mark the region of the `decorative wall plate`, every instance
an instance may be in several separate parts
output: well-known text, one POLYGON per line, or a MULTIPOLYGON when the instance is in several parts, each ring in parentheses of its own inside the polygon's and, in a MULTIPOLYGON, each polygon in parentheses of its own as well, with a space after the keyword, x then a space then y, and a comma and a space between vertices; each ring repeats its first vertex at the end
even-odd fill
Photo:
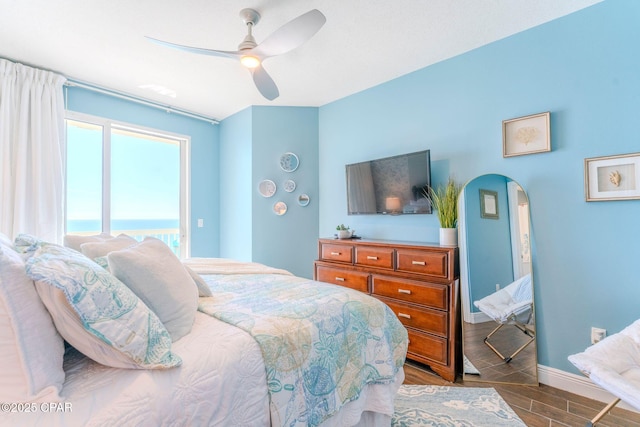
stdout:
POLYGON ((270 197, 274 195, 277 189, 276 185, 273 180, 271 180, 267 179, 263 180, 259 183, 258 189, 260 193, 263 197, 270 197))
POLYGON ((289 193, 294 191, 296 187, 296 185, 295 181, 291 180, 287 180, 286 182, 285 180, 283 187, 286 192, 290 192, 289 193))
POLYGON ((303 207, 308 205, 310 201, 310 199, 308 195, 306 194, 300 194, 298 198, 298 204, 303 207))
POLYGON ((284 202, 280 201, 278 202, 276 202, 273 207, 273 210, 275 214, 280 216, 285 214, 287 210, 287 206, 284 202))
POLYGON ((297 155, 291 152, 285 152, 280 158, 280 167, 286 172, 293 172, 298 168, 299 164, 299 159, 297 155))

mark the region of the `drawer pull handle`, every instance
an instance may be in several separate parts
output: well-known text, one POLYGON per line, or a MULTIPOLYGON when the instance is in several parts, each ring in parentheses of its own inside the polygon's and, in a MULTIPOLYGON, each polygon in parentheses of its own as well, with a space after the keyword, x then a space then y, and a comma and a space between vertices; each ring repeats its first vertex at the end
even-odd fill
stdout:
POLYGON ((339 277, 335 277, 336 282, 337 281, 344 282, 345 280, 345 278, 339 277))
POLYGON ((370 260, 378 260, 378 257, 376 256, 367 256, 367 259, 370 260))
POLYGON ((402 317, 407 319, 411 319, 411 316, 408 314, 402 313, 398 313, 398 317, 402 317))
POLYGON ((413 260, 412 263, 414 265, 422 265, 422 266, 426 265, 425 261, 417 261, 413 260))
POLYGON ((411 295, 411 290, 402 289, 398 289, 398 291, 399 293, 411 295))
POLYGON ((339 252, 331 252, 332 257, 333 256, 338 256, 342 254, 339 252))

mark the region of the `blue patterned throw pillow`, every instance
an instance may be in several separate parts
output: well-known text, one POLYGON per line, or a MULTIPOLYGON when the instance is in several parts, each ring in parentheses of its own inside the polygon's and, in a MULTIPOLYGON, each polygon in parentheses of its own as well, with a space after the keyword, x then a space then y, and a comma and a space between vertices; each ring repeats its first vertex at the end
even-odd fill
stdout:
POLYGON ((160 320, 135 294, 114 276, 91 260, 74 250, 53 244, 40 243, 26 265, 27 275, 35 281, 38 293, 49 311, 60 334, 72 345, 89 357, 102 364, 119 368, 156 369, 170 368, 181 364, 180 357, 171 352, 171 338, 160 320))
POLYGON ((100 266, 105 269, 105 270, 110 271, 107 257, 105 256, 101 256, 94 259, 94 261, 100 266))
POLYGON ((39 239, 29 234, 19 234, 15 239, 14 244, 14 248, 17 253, 29 256, 38 249, 41 245, 45 243, 39 239))

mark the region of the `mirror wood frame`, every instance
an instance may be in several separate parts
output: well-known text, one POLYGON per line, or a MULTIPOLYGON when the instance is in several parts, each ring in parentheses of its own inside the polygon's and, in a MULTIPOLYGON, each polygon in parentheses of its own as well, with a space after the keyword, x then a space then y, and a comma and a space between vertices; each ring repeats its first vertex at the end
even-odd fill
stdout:
MULTIPOLYGON (((505 363, 485 342, 484 337, 499 324, 481 312, 473 310, 469 284, 474 264, 470 262, 470 253, 474 252, 471 246, 478 239, 478 235, 469 236, 469 227, 481 227, 482 221, 486 221, 485 226, 496 226, 496 220, 481 218, 479 189, 491 189, 501 187, 498 196, 502 212, 508 225, 508 235, 514 234, 514 221, 510 221, 511 210, 526 204, 526 230, 516 234, 529 236, 526 246, 521 246, 516 255, 527 251, 530 264, 528 268, 531 275, 531 299, 534 300, 534 282, 533 278, 534 258, 531 249, 533 237, 531 233, 529 200, 524 188, 514 180, 501 174, 485 174, 477 177, 467 182, 460 192, 458 207, 458 226, 459 238, 461 315, 463 356, 466 362, 471 362, 471 366, 463 367, 463 381, 531 385, 538 386, 537 355, 537 343, 535 339, 510 361, 505 363), (507 195, 510 191, 512 195, 510 204, 507 195), (513 202, 515 193, 520 203, 513 202), (476 367, 477 374, 470 373, 476 367)), ((521 346, 527 337, 513 325, 505 325, 491 340, 511 338, 519 341, 517 345, 513 341, 501 343, 506 347, 499 350, 504 354, 510 354, 521 346)), ((510 248, 501 250, 504 257, 507 252, 511 255, 511 277, 505 272, 492 283, 500 283, 503 288, 517 279, 517 269, 525 267, 514 265, 514 244, 506 243, 510 248)), ((532 328, 535 331, 535 304, 531 304, 532 328)), ((485 287, 484 294, 490 294, 496 291, 489 291, 485 287)), ((527 260, 517 255, 520 259, 527 260)))

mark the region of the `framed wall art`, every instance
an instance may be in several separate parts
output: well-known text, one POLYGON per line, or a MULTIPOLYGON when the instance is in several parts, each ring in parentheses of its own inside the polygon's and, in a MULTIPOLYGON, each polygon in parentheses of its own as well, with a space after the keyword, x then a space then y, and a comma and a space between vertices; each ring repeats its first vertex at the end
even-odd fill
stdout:
POLYGON ((546 112, 502 121, 503 141, 503 157, 508 157, 552 151, 551 150, 550 125, 550 113, 546 112))
POLYGON ((481 189, 479 190, 480 198, 480 208, 481 218, 494 219, 499 219, 498 197, 496 191, 481 189))
POLYGON ((599 201, 640 199, 640 153, 629 154, 601 157, 589 158, 584 159, 585 189, 585 197, 586 201, 599 201))
POLYGON ((298 167, 300 162, 298 156, 291 152, 285 152, 280 158, 279 163, 282 170, 286 172, 291 172, 295 171, 298 167))
POLYGON ((258 186, 259 193, 264 197, 269 197, 273 196, 276 192, 277 188, 275 182, 269 179, 265 179, 261 181, 260 182, 258 186))
POLYGON ((277 201, 273 206, 273 211, 276 215, 280 216, 284 215, 287 211, 287 204, 281 201, 277 201))

